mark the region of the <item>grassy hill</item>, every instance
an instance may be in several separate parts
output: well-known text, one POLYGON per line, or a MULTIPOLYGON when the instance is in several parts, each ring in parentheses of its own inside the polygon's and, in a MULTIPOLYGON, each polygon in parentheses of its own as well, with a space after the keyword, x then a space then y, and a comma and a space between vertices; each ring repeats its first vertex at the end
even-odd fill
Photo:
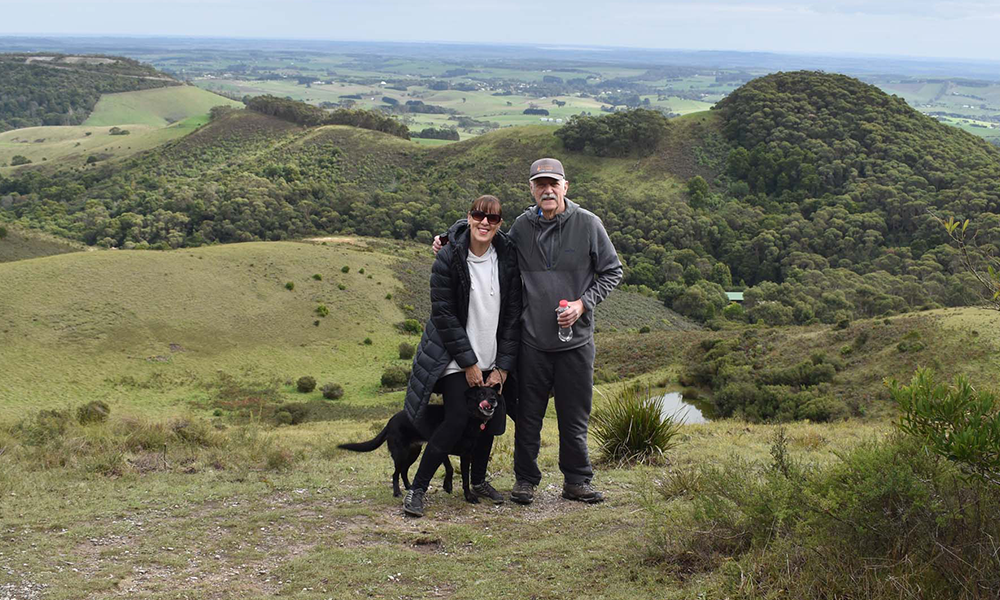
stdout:
POLYGON ((85 120, 102 94, 140 90, 178 85, 177 81, 149 66, 120 56, 95 55, 75 56, 47 53, 32 54, 0 54, 0 97, 5 98, 0 108, 0 131, 36 126, 79 125, 85 120))
POLYGON ((186 412, 193 401, 204 400, 222 372, 242 381, 280 381, 284 391, 286 381, 310 374, 322 383, 336 380, 352 398, 376 399, 380 370, 372 365, 397 363, 397 344, 414 340, 393 328, 404 316, 387 295, 397 290, 390 256, 359 243, 330 245, 295 243, 233 245, 167 253, 145 252, 88 252, 1 264, 0 303, 6 308, 0 356, 6 368, 0 388, 0 417, 12 419, 30 407, 74 405, 90 399, 106 399, 115 407, 155 414, 186 412), (329 306, 330 316, 323 319, 314 312, 320 303, 329 306), (286 282, 294 283, 294 291, 285 289, 286 282))
POLYGON ((89 166, 88 159, 99 162, 126 157, 159 147, 169 141, 184 137, 208 122, 208 111, 215 106, 243 106, 235 101, 189 86, 172 86, 154 89, 103 95, 84 125, 72 126, 31 127, 0 133, 0 172, 12 173, 19 168, 11 165, 14 156, 24 156, 32 162, 20 169, 35 169, 40 167, 89 166), (129 135, 111 135, 111 126, 129 131, 129 135))
POLYGON ((7 236, 0 240, 0 263, 17 261, 54 255, 85 251, 87 247, 81 244, 71 242, 63 238, 23 229, 16 225, 0 222, 0 227, 7 229, 7 236))
POLYGON ((108 126, 141 124, 156 127, 163 127, 174 124, 194 116, 206 115, 213 106, 223 106, 242 107, 242 103, 190 86, 177 86, 175 87, 103 95, 88 118, 82 125, 87 126, 108 126))

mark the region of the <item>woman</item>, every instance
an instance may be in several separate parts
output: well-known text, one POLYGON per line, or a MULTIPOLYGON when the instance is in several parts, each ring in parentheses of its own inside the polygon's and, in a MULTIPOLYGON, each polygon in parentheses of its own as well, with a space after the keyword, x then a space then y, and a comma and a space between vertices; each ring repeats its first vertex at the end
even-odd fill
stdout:
MULTIPOLYGON (((413 370, 406 393, 405 408, 415 426, 430 437, 410 489, 404 500, 404 512, 412 516, 423 516, 424 495, 434 474, 463 434, 469 419, 464 399, 465 391, 474 386, 499 386, 503 393, 516 394, 516 383, 508 381, 510 372, 516 365, 520 338, 521 282, 514 245, 499 228, 502 221, 500 202, 493 196, 483 195, 474 202, 467 216, 469 227, 459 231, 455 239, 437 254, 430 279, 432 310, 413 363, 413 370), (443 394, 446 420, 432 432, 427 430, 434 425, 424 422, 425 409, 432 391, 443 394)), ((486 429, 477 437, 471 464, 472 492, 499 504, 504 498, 485 479, 494 436, 504 432, 505 411, 499 406, 486 429)))

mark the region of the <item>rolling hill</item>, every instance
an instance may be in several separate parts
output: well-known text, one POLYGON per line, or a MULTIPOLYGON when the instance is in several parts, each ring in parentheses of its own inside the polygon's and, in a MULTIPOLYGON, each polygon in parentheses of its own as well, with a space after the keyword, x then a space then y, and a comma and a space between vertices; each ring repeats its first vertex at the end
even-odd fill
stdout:
MULTIPOLYGON (((626 282, 658 291, 662 300, 690 317, 710 321, 726 306, 723 288, 746 289, 746 319, 774 324, 826 322, 977 302, 978 293, 939 222, 939 217, 971 218, 980 243, 1000 244, 1000 152, 979 138, 941 124, 872 86, 846 76, 798 71, 761 77, 741 86, 714 110, 670 120, 653 154, 610 158, 566 151, 551 127, 509 128, 446 146, 428 147, 375 131, 339 125, 307 127, 255 111, 230 111, 194 133, 88 176, 67 173, 52 179, 30 174, 0 182, 0 193, 19 195, 8 211, 91 244, 119 247, 178 247, 220 242, 290 239, 326 232, 425 241, 461 216, 470 199, 484 192, 498 196, 511 216, 529 202, 522 168, 538 155, 563 157, 571 180, 570 196, 603 218, 613 242, 627 263, 626 282), (59 197, 61 210, 53 213, 44 202, 59 197)), ((277 99, 290 119, 298 112, 293 105, 277 99)), ((302 105, 302 114, 311 119, 319 109, 302 105)))
POLYGON ((208 122, 210 109, 215 106, 243 106, 237 102, 194 87, 177 85, 141 91, 125 92, 103 95, 89 118, 81 125, 28 127, 0 133, 0 172, 15 172, 14 158, 19 156, 31 161, 20 168, 24 169, 89 166, 94 163, 131 156, 142 151, 154 149, 169 141, 184 137, 208 122), (128 135, 115 135, 112 127, 127 131, 128 135))

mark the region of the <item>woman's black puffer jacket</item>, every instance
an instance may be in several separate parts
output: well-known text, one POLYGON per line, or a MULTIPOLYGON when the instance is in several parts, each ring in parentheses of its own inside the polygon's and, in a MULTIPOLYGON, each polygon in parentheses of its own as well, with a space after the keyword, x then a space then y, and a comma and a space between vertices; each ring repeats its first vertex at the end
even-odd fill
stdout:
MULTIPOLYGON (((414 358, 405 398, 405 411, 415 426, 427 436, 437 425, 422 422, 426 407, 436 383, 453 358, 463 369, 478 362, 466 332, 471 287, 467 261, 470 234, 467 227, 453 237, 453 241, 440 250, 433 265, 430 283, 432 310, 414 358)), ((516 250, 507 235, 498 231, 492 242, 498 258, 501 310, 497 333, 497 346, 496 367, 507 371, 510 375, 503 387, 503 395, 509 407, 516 400, 517 386, 512 376, 517 364, 521 330, 521 282, 516 250)), ((492 428, 495 433, 503 433, 502 423, 500 430, 492 428)))

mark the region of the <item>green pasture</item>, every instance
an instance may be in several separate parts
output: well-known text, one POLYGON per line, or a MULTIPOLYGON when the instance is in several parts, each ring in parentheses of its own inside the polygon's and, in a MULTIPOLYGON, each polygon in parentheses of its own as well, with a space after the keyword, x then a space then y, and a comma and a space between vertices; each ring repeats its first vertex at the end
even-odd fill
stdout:
POLYGON ((216 105, 238 106, 242 104, 192 86, 174 86, 142 91, 103 95, 84 126, 55 126, 24 128, 0 133, 0 173, 13 171, 16 167, 9 166, 14 156, 23 156, 32 161, 31 168, 41 165, 53 165, 77 167, 86 166, 91 157, 98 162, 126 157, 142 151, 155 148, 169 141, 183 137, 208 122, 208 111, 216 105), (128 135, 111 135, 112 126, 128 131, 128 135))
POLYGON ((109 402, 115 409, 161 415, 185 413, 195 408, 221 374, 257 381, 277 379, 283 383, 309 374, 319 381, 340 383, 350 397, 361 401, 379 399, 380 365, 398 363, 398 343, 417 340, 394 328, 405 317, 387 295, 397 292, 390 253, 372 252, 365 242, 322 244, 299 243, 241 244, 169 252, 113 251, 79 253, 0 264, 0 303, 5 307, 0 358, 6 372, 0 383, 0 420, 12 418, 32 408, 71 406, 97 398, 109 402), (317 316, 316 309, 322 303, 330 309, 329 317, 317 316))
POLYGON ((164 127, 184 120, 193 116, 207 114, 212 107, 220 105, 242 107, 241 103, 229 99, 203 90, 193 86, 177 86, 140 91, 102 95, 89 118, 84 122, 84 126, 106 126, 142 124, 154 127, 164 127))

